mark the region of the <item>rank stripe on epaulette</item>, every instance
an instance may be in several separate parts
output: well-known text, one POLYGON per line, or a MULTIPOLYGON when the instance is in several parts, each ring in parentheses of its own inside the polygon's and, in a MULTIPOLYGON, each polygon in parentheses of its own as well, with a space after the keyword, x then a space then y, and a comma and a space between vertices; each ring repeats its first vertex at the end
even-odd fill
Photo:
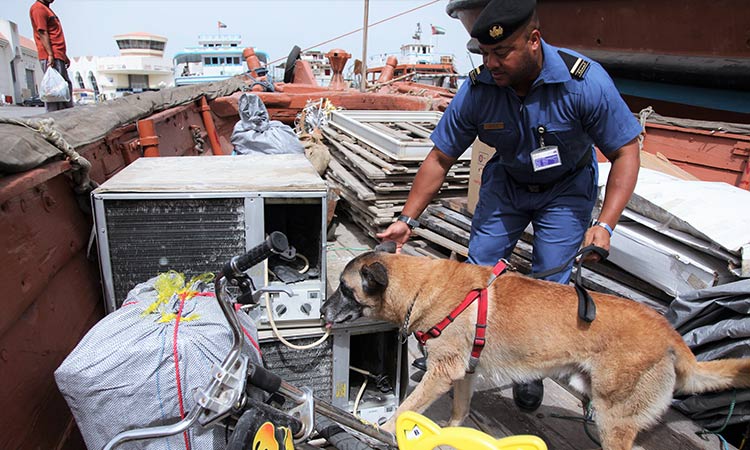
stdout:
POLYGON ((575 56, 561 50, 557 50, 572 77, 579 79, 583 78, 586 72, 591 66, 591 62, 579 57, 575 56))
POLYGON ((590 66, 590 62, 582 59, 583 58, 578 58, 570 71, 572 76, 578 78, 582 78, 590 66))
POLYGON ((476 68, 469 72, 469 75, 470 81, 472 85, 476 85, 477 79, 484 65, 480 65, 480 66, 476 68))

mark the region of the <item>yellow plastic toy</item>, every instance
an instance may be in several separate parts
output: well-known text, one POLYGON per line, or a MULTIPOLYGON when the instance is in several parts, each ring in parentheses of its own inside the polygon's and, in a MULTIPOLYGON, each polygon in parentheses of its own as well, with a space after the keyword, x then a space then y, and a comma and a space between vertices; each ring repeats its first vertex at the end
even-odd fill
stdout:
POLYGON ((475 429, 464 427, 452 427, 442 428, 429 419, 414 412, 408 411, 400 414, 396 421, 396 437, 399 450, 431 450, 441 445, 449 446, 459 450, 547 450, 547 446, 540 438, 530 435, 520 435, 498 439, 475 429))

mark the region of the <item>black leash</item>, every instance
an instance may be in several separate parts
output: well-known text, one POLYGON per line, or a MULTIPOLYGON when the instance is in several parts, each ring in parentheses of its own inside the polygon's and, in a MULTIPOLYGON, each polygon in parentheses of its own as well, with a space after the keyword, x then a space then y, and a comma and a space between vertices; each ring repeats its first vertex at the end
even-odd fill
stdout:
POLYGON ((576 275, 574 281, 574 285, 578 298, 578 315, 581 320, 590 323, 595 319, 596 313, 596 305, 588 292, 583 286, 581 278, 582 274, 582 268, 584 256, 592 252, 598 254, 603 262, 608 257, 609 252, 603 248, 592 245, 590 245, 578 251, 575 255, 559 266, 539 273, 530 274, 530 278, 540 279, 560 272, 566 269, 568 265, 577 258, 580 257, 579 261, 575 264, 576 270, 576 275))

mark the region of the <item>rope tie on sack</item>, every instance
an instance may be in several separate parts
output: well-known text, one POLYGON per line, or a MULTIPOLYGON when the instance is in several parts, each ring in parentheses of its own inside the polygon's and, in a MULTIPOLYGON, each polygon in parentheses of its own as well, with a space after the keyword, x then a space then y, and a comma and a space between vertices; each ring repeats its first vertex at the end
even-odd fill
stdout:
POLYGON ((74 189, 76 193, 83 194, 88 193, 96 187, 96 183, 91 180, 89 175, 91 168, 91 163, 83 157, 67 142, 59 131, 54 126, 55 123, 53 118, 34 119, 14 118, 0 118, 0 123, 22 126, 38 133, 46 140, 62 152, 73 167, 73 179, 76 185, 74 189))

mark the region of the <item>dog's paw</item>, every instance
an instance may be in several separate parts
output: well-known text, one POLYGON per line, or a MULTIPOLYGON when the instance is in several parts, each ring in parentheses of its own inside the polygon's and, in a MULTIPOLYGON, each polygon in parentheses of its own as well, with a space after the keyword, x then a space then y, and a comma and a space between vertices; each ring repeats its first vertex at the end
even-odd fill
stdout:
POLYGON ((395 418, 395 414, 394 416, 382 425, 380 427, 382 430, 390 433, 395 434, 396 430, 395 418))
POLYGON ((442 426, 453 427, 458 427, 462 425, 464 421, 465 417, 464 419, 463 417, 458 419, 452 418, 444 425, 442 426))

